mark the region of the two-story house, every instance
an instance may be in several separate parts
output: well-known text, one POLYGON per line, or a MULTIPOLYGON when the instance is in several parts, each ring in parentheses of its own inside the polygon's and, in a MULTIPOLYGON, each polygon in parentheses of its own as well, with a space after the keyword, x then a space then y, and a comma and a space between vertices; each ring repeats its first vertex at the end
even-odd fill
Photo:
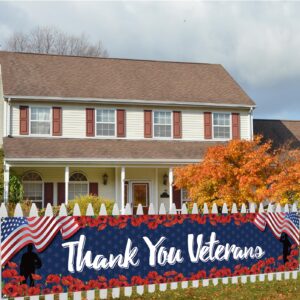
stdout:
POLYGON ((8 198, 8 178, 10 171, 19 174, 22 179, 26 197, 42 208, 48 203, 56 205, 72 199, 78 195, 93 194, 114 200, 122 207, 128 202, 135 208, 140 202, 146 209, 152 202, 157 210, 162 202, 169 207, 174 202, 178 208, 187 200, 185 191, 177 190, 173 185, 173 167, 199 162, 208 147, 232 139, 252 139, 253 129, 252 112, 255 104, 220 64, 212 64, 81 57, 0 52, 1 75, 0 80, 0 100, 3 118, 3 145, 5 153, 5 202, 8 198))

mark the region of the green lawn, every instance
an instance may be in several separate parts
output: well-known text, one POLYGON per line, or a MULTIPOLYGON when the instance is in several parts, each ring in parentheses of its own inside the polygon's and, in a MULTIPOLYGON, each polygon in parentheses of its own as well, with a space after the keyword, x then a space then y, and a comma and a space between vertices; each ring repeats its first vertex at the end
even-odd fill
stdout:
MULTIPOLYGON (((179 289, 171 291, 169 290, 165 292, 156 292, 152 294, 147 293, 141 296, 135 294, 134 293, 130 299, 160 299, 166 300, 189 299, 201 299, 205 300, 212 299, 216 300, 219 299, 225 300, 246 299, 252 300, 259 299, 275 299, 273 300, 290 299, 295 300, 300 299, 300 277, 296 280, 287 280, 277 281, 275 280, 270 282, 268 281, 253 283, 231 285, 233 284, 228 285, 218 284, 217 286, 201 287, 197 288, 179 289)), ((129 299, 123 296, 119 299, 129 299)))

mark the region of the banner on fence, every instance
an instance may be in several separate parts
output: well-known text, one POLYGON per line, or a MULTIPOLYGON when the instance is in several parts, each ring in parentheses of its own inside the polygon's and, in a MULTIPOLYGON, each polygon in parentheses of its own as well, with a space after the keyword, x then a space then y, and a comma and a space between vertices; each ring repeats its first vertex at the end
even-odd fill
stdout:
POLYGON ((164 215, 77 217, 10 217, 2 218, 1 227, 1 245, 3 294, 7 296, 18 296, 35 295, 118 287, 226 277, 275 272, 291 271, 298 269, 299 218, 296 213, 242 213, 223 215, 212 214, 206 215, 164 215))

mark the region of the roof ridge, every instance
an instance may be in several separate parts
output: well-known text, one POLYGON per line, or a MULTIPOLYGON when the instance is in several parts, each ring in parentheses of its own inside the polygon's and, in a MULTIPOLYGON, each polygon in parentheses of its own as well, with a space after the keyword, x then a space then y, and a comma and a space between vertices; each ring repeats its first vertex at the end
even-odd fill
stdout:
POLYGON ((200 64, 205 65, 222 66, 222 64, 216 63, 193 62, 187 61, 179 61, 169 60, 149 59, 138 59, 130 58, 110 57, 98 57, 94 56, 74 55, 64 55, 60 54, 44 53, 24 52, 16 52, 12 51, 0 50, 0 54, 3 53, 13 54, 24 55, 30 55, 49 56, 53 56, 69 58, 81 58, 92 59, 113 60, 123 60, 128 61, 149 62, 169 63, 182 64, 193 64, 198 65, 200 64))
POLYGON ((264 119, 254 118, 254 121, 267 121, 265 122, 270 121, 275 121, 290 122, 300 122, 300 120, 296 120, 280 119, 264 119))

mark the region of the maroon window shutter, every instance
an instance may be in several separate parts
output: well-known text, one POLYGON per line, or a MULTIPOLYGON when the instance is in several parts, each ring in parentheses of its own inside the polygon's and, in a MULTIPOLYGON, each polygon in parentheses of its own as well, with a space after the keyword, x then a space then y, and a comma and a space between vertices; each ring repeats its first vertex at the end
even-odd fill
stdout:
POLYGON ((174 138, 181 138, 182 136, 182 129, 181 112, 179 111, 174 111, 173 114, 173 134, 174 138))
POLYGON ((240 139, 240 114, 238 113, 232 113, 232 139, 240 139))
POLYGON ((57 190, 57 196, 58 196, 57 198, 58 202, 57 204, 59 205, 65 203, 65 184, 64 182, 62 183, 58 183, 57 190))
POLYGON ((62 134, 62 111, 61 107, 53 107, 52 111, 53 125, 53 136, 61 136, 62 134))
POLYGON ((45 182, 44 185, 44 203, 45 207, 49 202, 52 206, 53 204, 53 183, 47 182, 45 182))
POLYGON ((86 108, 86 136, 95 136, 95 118, 94 109, 92 108, 86 108))
POLYGON ((89 183, 89 194, 91 195, 98 196, 98 183, 89 183))
POLYGON ((118 109, 117 112, 117 137, 125 137, 126 135, 126 115, 125 110, 121 109, 118 109))
POLYGON ((20 135, 28 135, 29 133, 29 110, 28 106, 20 106, 20 135))
POLYGON ((177 209, 181 209, 181 189, 177 189, 177 187, 175 186, 173 186, 173 203, 175 204, 176 208, 177 209))
POLYGON ((204 138, 207 139, 212 139, 212 113, 210 112, 204 112, 204 138))
POLYGON ((145 110, 144 113, 144 137, 147 138, 151 138, 152 136, 152 111, 150 110, 145 110))

